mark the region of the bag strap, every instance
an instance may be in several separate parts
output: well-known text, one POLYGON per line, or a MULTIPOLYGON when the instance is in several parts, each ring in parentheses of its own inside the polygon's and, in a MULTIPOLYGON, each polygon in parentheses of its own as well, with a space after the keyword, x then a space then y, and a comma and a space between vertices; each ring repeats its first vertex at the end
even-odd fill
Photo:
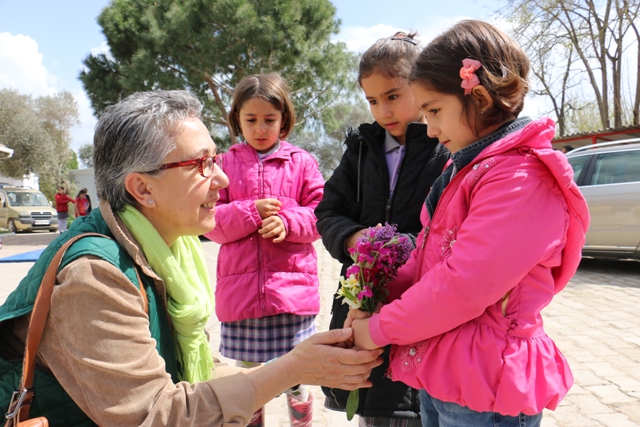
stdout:
MULTIPOLYGON (((60 264, 68 248, 79 239, 90 236, 102 237, 110 239, 109 237, 98 233, 83 233, 70 239, 60 248, 51 261, 42 280, 41 285, 36 297, 28 327, 23 365, 22 376, 19 389, 13 393, 10 406, 6 418, 10 421, 18 415, 18 420, 28 420, 29 412, 35 393, 32 387, 35 367, 36 354, 42 335, 51 304, 51 298, 60 264)), ((140 282, 140 289, 145 288, 140 282)), ((146 296, 143 289, 143 294, 146 302, 146 296)))

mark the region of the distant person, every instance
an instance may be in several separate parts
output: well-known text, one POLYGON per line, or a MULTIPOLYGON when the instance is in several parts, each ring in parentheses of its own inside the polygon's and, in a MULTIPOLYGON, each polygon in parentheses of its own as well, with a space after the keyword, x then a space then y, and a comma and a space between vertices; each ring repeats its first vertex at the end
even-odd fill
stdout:
MULTIPOLYGON (((303 339, 315 333, 315 319, 320 307, 317 256, 313 244, 319 238, 314 210, 322 198, 324 182, 316 161, 310 154, 284 140, 294 127, 295 115, 285 82, 277 73, 252 75, 241 80, 235 88, 229 116, 229 123, 235 135, 242 135, 244 142, 233 145, 228 152, 217 156, 217 161, 229 178, 229 187, 220 189, 216 215, 216 228, 204 235, 221 245, 217 261, 216 314, 221 323, 220 354, 237 361, 238 366, 252 367, 282 356, 303 339)), ((301 385, 286 390, 291 426, 304 427, 312 425, 312 396, 308 385, 301 385)), ((262 407, 255 414, 248 426, 264 426, 264 414, 262 407)))
POLYGON ((92 209, 92 202, 89 194, 87 189, 85 188, 81 189, 85 192, 86 196, 87 205, 86 206, 86 214, 88 215, 91 213, 92 209))
POLYGON ((544 331, 541 312, 575 275, 589 222, 588 206, 574 182, 566 157, 551 147, 556 125, 548 117, 533 121, 520 116, 528 88, 529 60, 519 45, 497 28, 483 21, 463 20, 433 40, 418 56, 410 77, 415 100, 427 117, 429 135, 450 149, 452 162, 432 187, 421 214, 424 227, 418 238, 418 246, 389 288, 391 301, 365 320, 366 312, 351 310, 345 326, 353 326, 356 348, 377 348, 393 343, 388 374, 393 379, 420 389, 422 427, 453 426, 493 427, 540 426, 544 409, 555 410, 574 382, 566 359, 544 331))
MULTIPOLYGON (((416 103, 408 81, 412 66, 421 49, 413 33, 396 32, 393 36, 379 39, 363 54, 359 64, 358 81, 368 102, 375 122, 360 124, 358 128, 350 132, 345 141, 346 150, 339 165, 325 185, 323 199, 316 209, 317 225, 325 247, 333 257, 342 263, 342 276, 353 261, 346 250, 353 247, 365 228, 388 222, 397 225, 397 230, 410 236, 413 242, 421 229, 420 210, 433 183, 441 173, 450 153, 434 138, 428 137, 426 120, 416 103)), ((387 363, 372 371, 373 388, 360 391, 359 426, 364 427, 401 427, 420 426, 419 392, 400 382, 395 382, 386 377, 387 363)), ((326 396, 325 405, 328 409, 345 410, 349 391, 335 389, 323 389, 326 396)), ((333 301, 330 329, 342 328, 350 307, 343 303, 343 297, 333 301)), ((388 345, 385 354, 391 349, 388 345)))
POLYGON ((90 203, 88 199, 87 190, 84 188, 79 191, 79 192, 76 198, 76 217, 88 216, 88 211, 90 211, 90 203))
POLYGON ((574 147, 571 145, 566 145, 561 148, 561 152, 565 154, 569 153, 570 151, 574 150, 574 147))
POLYGON ((58 217, 58 232, 61 233, 67 231, 68 207, 68 203, 76 203, 76 200, 68 196, 63 186, 58 186, 57 192, 55 196, 56 209, 58 217))

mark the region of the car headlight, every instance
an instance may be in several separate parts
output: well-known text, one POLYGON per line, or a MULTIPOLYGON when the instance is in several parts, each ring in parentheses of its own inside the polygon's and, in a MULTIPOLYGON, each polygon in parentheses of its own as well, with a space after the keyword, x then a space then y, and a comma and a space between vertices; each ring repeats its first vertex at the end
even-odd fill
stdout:
POLYGON ((19 217, 24 218, 29 218, 31 216, 30 213, 26 212, 20 212, 19 215, 19 217))
POLYGON ((53 214, 52 213, 52 217, 53 219, 57 219, 58 217, 57 213, 53 214))

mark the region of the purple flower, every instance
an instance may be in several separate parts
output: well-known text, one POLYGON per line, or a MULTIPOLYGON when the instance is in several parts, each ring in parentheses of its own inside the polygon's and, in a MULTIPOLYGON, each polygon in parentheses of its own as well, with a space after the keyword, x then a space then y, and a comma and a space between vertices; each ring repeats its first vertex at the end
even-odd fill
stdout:
POLYGON ((356 264, 352 264, 354 265, 349 266, 345 272, 345 274, 348 278, 352 274, 357 276, 360 272, 360 266, 356 264))
POLYGON ((357 298, 361 300, 365 297, 371 298, 372 296, 373 298, 373 292, 371 288, 369 287, 364 287, 364 288, 357 296, 357 298))
POLYGON ((404 264, 408 259, 413 249, 413 244, 410 238, 401 234, 398 238, 398 243, 396 247, 396 251, 398 256, 398 260, 397 261, 400 266, 404 264))

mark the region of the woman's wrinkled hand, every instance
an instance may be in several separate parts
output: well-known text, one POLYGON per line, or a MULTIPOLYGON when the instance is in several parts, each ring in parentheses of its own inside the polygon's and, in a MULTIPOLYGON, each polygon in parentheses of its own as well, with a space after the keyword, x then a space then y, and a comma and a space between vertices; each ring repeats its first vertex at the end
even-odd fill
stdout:
POLYGON ((297 345, 290 353, 282 357, 288 360, 289 368, 294 374, 298 383, 350 390, 371 386, 369 379, 371 370, 382 363, 381 355, 382 349, 368 350, 360 350, 340 348, 338 345, 347 341, 352 338, 352 329, 338 329, 316 334, 297 345))

